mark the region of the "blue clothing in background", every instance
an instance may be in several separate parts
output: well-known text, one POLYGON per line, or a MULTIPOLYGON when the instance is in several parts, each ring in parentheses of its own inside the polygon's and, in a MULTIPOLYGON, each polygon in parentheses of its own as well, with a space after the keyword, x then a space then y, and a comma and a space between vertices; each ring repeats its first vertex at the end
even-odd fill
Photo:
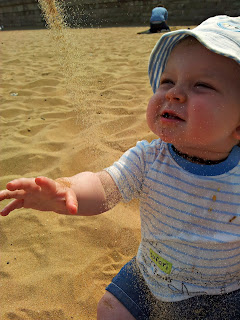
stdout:
POLYGON ((150 33, 152 33, 161 32, 162 30, 169 31, 170 31, 170 29, 168 25, 167 26, 166 21, 168 18, 168 13, 165 7, 156 7, 152 10, 152 14, 150 20, 150 33))
POLYGON ((168 18, 168 14, 167 10, 163 7, 157 7, 152 10, 152 14, 150 20, 151 24, 152 22, 156 22, 160 23, 166 21, 168 18))

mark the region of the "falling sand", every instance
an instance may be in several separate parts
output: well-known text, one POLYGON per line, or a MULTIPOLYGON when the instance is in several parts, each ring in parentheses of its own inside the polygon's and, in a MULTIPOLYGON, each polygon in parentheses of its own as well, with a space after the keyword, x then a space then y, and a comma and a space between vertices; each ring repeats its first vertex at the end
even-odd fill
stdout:
POLYGON ((77 112, 77 116, 81 117, 81 121, 84 121, 85 116, 79 116, 88 112, 87 108, 89 97, 89 91, 85 89, 89 87, 89 81, 85 74, 85 70, 87 66, 84 62, 85 49, 83 46, 79 46, 79 41, 75 37, 74 31, 69 28, 66 21, 67 19, 64 9, 64 2, 57 0, 38 0, 44 18, 46 22, 46 25, 50 31, 49 35, 50 39, 54 44, 57 59, 59 63, 59 67, 64 75, 65 85, 67 91, 77 112))
MULTIPOLYGON (((52 27, 53 23, 49 16, 48 30, 1 31, 1 129, 0 133, 1 145, 0 164, 2 189, 8 181, 22 176, 29 177, 44 175, 54 179, 63 176, 70 176, 82 171, 98 171, 111 164, 120 157, 122 153, 142 139, 152 140, 154 137, 146 126, 145 111, 151 92, 147 75, 148 57, 160 35, 136 35, 147 26, 132 28, 79 29, 68 29, 61 17, 56 20, 56 30, 52 27), (76 121, 77 115, 80 121, 76 121)), ((96 320, 96 304, 104 292, 105 287, 118 272, 122 266, 136 254, 140 238, 140 223, 137 200, 127 204, 121 203, 109 212, 98 216, 88 217, 75 217, 59 215, 51 212, 40 213, 30 209, 20 209, 6 217, 0 217, 0 244, 1 248, 0 271, 1 284, 0 297, 0 320, 20 319, 25 320, 96 320)))

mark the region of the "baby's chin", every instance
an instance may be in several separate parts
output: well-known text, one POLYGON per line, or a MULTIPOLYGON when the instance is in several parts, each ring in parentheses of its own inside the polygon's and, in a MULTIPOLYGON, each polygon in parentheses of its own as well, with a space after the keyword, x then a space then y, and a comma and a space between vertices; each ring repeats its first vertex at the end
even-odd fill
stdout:
POLYGON ((163 141, 171 144, 178 143, 185 144, 185 138, 183 142, 184 135, 184 131, 182 130, 176 130, 176 128, 170 129, 172 128, 161 126, 156 126, 149 129, 163 141))
POLYGON ((196 148, 198 149, 195 144, 191 144, 191 143, 182 139, 170 137, 169 136, 159 135, 159 138, 166 143, 167 143, 174 146, 177 150, 186 150, 194 148, 194 149, 196 148))
POLYGON ((181 140, 180 142, 180 139, 173 137, 172 137, 168 135, 161 134, 157 134, 157 135, 160 139, 166 143, 173 144, 183 144, 185 143, 181 140))

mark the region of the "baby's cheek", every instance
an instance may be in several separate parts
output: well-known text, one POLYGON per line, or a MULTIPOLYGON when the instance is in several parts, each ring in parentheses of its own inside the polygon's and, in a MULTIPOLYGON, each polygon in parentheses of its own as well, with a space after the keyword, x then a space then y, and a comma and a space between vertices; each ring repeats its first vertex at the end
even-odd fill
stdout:
POLYGON ((163 106, 164 100, 164 96, 161 92, 157 91, 151 98, 148 105, 147 109, 146 116, 147 123, 150 129, 153 131, 155 130, 156 120, 158 115, 159 115, 162 104, 163 106))
POLYGON ((151 130, 152 131, 154 132, 155 130, 155 125, 157 113, 157 111, 155 107, 149 104, 147 110, 146 114, 146 118, 148 126, 151 130))
POLYGON ((153 108, 151 104, 152 103, 149 103, 147 108, 146 115, 146 120, 149 127, 150 127, 152 121, 153 115, 153 108))

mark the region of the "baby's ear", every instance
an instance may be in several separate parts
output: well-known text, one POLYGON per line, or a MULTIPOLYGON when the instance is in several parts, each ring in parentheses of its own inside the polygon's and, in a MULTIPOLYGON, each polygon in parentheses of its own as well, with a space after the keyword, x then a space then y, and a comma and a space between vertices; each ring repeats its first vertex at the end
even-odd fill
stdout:
MULTIPOLYGON (((233 133, 234 137, 235 138, 240 141, 240 127, 240 123, 239 126, 235 129, 233 133)), ((240 142, 239 143, 238 145, 240 145, 240 142)))

